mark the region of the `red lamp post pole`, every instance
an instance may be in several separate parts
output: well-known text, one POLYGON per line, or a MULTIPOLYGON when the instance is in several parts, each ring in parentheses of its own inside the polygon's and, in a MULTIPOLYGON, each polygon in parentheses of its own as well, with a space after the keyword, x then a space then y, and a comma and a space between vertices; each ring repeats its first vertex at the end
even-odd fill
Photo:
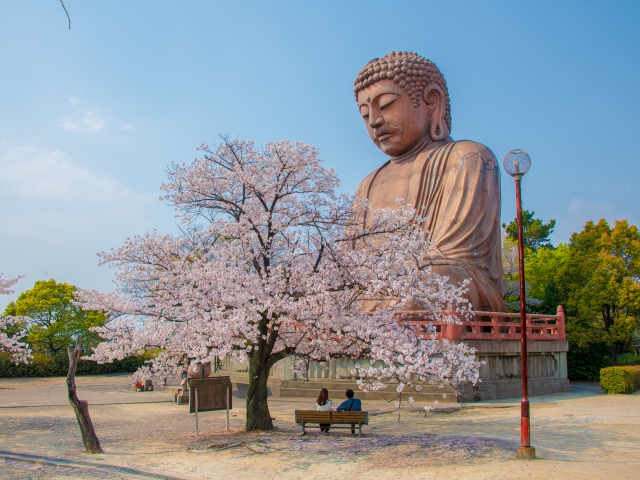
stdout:
POLYGON ((522 220, 521 179, 522 178, 515 178, 516 193, 519 261, 520 304, 521 326, 521 343, 522 365, 522 390, 521 413, 521 447, 530 447, 530 412, 528 396, 527 344, 527 332, 526 309, 524 258, 524 238, 522 220))
POLYGON ((515 176, 517 212, 518 240, 519 264, 520 303, 521 331, 522 382, 521 419, 521 429, 520 433, 521 437, 520 445, 518 449, 518 457, 523 458, 531 459, 535 458, 535 448, 531 447, 530 436, 530 406, 528 397, 527 338, 526 302, 525 285, 524 256, 524 237, 522 219, 521 176, 515 176))
POLYGON ((506 172, 515 179, 518 238, 520 293, 521 339, 522 384, 521 419, 521 442, 517 452, 519 458, 535 459, 535 448, 530 445, 530 408, 528 396, 527 343, 527 329, 526 306, 524 261, 524 240, 522 216, 521 183, 522 176, 527 173, 531 165, 531 160, 528 154, 520 149, 514 149, 507 153, 503 161, 503 166, 506 172))

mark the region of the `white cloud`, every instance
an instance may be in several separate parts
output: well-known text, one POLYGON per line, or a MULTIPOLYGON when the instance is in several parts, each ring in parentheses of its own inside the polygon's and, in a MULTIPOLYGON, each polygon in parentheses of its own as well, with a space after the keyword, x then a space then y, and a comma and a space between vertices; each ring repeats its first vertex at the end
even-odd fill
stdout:
POLYGON ((124 123, 120 125, 123 130, 131 130, 133 127, 133 125, 128 123, 124 123))
POLYGON ((0 237, 0 271, 8 275, 27 274, 14 295, 0 300, 9 301, 37 280, 50 277, 85 287, 109 290, 113 271, 109 268, 97 266, 96 253, 121 245, 126 238, 159 227, 164 231, 174 223, 171 213, 159 200, 157 192, 150 194, 133 191, 111 176, 94 172, 64 152, 47 150, 34 143, 10 147, 0 143, 0 223, 2 230, 0 237))
POLYGON ((597 220, 608 216, 614 213, 615 209, 615 205, 608 203, 590 203, 583 200, 575 198, 571 200, 568 210, 569 215, 578 218, 584 218, 587 220, 597 220))
POLYGON ((93 109, 89 109, 81 112, 81 118, 62 117, 58 119, 58 125, 67 131, 84 132, 88 132, 93 133, 101 131, 104 127, 105 123, 105 118, 99 117, 93 109))
POLYGON ((0 153, 0 184, 3 192, 35 199, 45 199, 89 203, 97 205, 112 205, 117 203, 136 204, 147 199, 146 196, 134 193, 124 187, 115 179, 107 175, 96 175, 87 168, 76 164, 68 154, 60 151, 48 151, 32 145, 24 145, 0 153))
POLYGON ((573 198, 570 202, 568 209, 565 213, 558 213, 552 216, 557 220, 555 231, 551 238, 556 243, 568 241, 572 233, 581 231, 588 220, 596 222, 604 217, 612 226, 615 220, 627 219, 633 221, 629 212, 623 212, 614 204, 606 202, 602 203, 593 203, 577 198, 573 198))
POLYGON ((3 226, 3 231, 18 236, 32 236, 53 235, 59 239, 69 238, 69 232, 74 231, 72 241, 79 240, 90 231, 99 232, 108 237, 119 231, 118 238, 123 238, 130 234, 141 233, 138 227, 153 228, 149 223, 150 211, 156 210, 161 204, 157 200, 157 194, 144 194, 132 191, 110 175, 98 174, 79 164, 65 152, 44 150, 33 143, 11 148, 0 148, 0 222, 3 226))
POLYGON ((95 107, 84 109, 78 107, 80 100, 74 97, 71 97, 69 103, 76 111, 74 116, 66 116, 59 118, 57 122, 60 127, 67 131, 87 133, 96 133, 100 131, 104 128, 106 121, 101 115, 101 111, 100 107, 95 107))

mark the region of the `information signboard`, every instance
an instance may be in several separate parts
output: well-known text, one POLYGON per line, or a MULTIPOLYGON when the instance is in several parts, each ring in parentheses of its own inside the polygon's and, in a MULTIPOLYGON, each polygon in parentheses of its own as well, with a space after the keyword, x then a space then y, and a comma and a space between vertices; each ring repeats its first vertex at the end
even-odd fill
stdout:
POLYGON ((189 402, 189 409, 190 413, 221 410, 232 409, 232 384, 229 376, 217 376, 202 379, 192 378, 188 380, 190 389, 189 402))

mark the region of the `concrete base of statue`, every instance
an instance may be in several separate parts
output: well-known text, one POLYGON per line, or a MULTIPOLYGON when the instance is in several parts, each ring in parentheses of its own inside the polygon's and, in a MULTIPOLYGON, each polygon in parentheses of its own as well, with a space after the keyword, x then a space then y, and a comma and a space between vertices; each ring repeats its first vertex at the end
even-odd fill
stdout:
MULTIPOLYGON (((420 393, 420 401, 427 402, 438 400, 440 404, 498 399, 517 398, 521 396, 521 373, 520 341, 466 341, 471 346, 476 348, 478 358, 485 362, 480 371, 481 382, 474 385, 462 385, 459 390, 459 395, 450 387, 441 388, 437 385, 424 385, 420 393)), ((269 384, 270 395, 280 397, 316 397, 320 388, 327 388, 331 392, 341 392, 349 388, 358 392, 358 398, 369 400, 383 399, 388 400, 397 394, 394 385, 377 392, 359 392, 355 377, 351 372, 356 363, 360 363, 357 358, 344 357, 328 363, 310 363, 305 377, 292 373, 293 359, 285 359, 277 363, 272 369, 269 384)), ((568 344, 566 340, 528 341, 529 396, 534 396, 570 392, 571 388, 567 375, 567 358, 568 344)), ((246 365, 233 363, 230 359, 226 358, 220 362, 220 369, 214 373, 231 375, 236 388, 243 390, 248 382, 246 365)))
MULTIPOLYGON (((521 341, 482 341, 474 340, 465 342, 470 346, 476 349, 478 359, 485 362, 480 369, 480 381, 475 385, 462 385, 460 389, 461 400, 469 402, 492 399, 517 398, 521 396, 522 383, 521 378, 521 341)), ((571 389, 567 374, 567 362, 568 342, 564 340, 545 340, 541 341, 528 341, 528 395, 532 396, 571 392, 571 389)))

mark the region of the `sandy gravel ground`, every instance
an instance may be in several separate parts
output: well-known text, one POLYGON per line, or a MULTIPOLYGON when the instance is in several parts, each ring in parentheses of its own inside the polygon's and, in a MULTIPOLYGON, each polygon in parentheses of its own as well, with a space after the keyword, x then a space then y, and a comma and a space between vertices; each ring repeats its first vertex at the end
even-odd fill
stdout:
POLYGON ((194 438, 194 420, 185 407, 163 401, 170 397, 162 392, 144 393, 125 392, 127 377, 79 377, 79 396, 90 400, 90 411, 105 455, 89 455, 84 453, 75 417, 64 396, 64 379, 0 380, 0 450, 74 461, 72 465, 35 463, 0 455, 0 478, 80 478, 285 479, 382 478, 494 479, 539 478, 585 479, 615 479, 638 478, 640 467, 640 395, 603 396, 591 385, 576 385, 574 393, 534 398, 532 408, 532 444, 536 447, 539 459, 532 461, 514 459, 519 438, 519 405, 512 402, 484 402, 443 413, 424 413, 423 404, 403 412, 399 423, 393 405, 382 402, 367 402, 365 406, 371 413, 370 425, 361 439, 343 430, 323 434, 316 430, 302 438, 292 419, 295 408, 311 408, 313 399, 270 399, 270 406, 277 428, 274 432, 244 433, 243 399, 235 398, 230 432, 224 432, 224 412, 208 412, 200 415, 200 437, 194 438), (115 467, 137 468, 138 473, 130 474, 115 467))

